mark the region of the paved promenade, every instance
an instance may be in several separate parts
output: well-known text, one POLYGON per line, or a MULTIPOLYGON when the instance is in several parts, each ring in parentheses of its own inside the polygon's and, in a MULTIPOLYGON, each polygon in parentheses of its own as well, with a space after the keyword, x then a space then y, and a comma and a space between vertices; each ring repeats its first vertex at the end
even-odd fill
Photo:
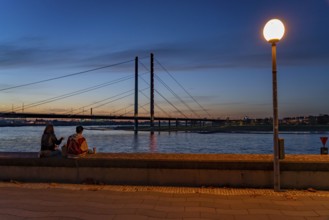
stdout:
POLYGON ((34 219, 83 219, 130 220, 177 219, 181 220, 206 219, 235 220, 244 219, 315 220, 329 220, 329 191, 316 191, 311 189, 303 191, 288 191, 277 193, 270 189, 246 189, 212 188, 164 187, 138 186, 82 185, 66 184, 42 184, 38 183, 0 182, 0 220, 34 219))

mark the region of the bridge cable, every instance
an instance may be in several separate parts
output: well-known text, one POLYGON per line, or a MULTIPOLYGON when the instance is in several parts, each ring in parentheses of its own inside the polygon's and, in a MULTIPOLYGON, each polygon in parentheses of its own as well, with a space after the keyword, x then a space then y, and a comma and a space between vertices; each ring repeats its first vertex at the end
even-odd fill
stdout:
POLYGON ((116 95, 109 97, 108 98, 97 101, 91 104, 80 107, 73 110, 73 109, 69 111, 67 111, 63 114, 67 113, 65 114, 69 114, 71 111, 73 114, 73 111, 83 108, 86 108, 94 105, 105 101, 108 100, 109 100, 122 95, 133 91, 135 90, 133 89, 126 91, 116 95))
POLYGON ((173 107, 181 114, 186 118, 189 118, 187 116, 174 105, 166 98, 160 93, 155 89, 155 90, 157 93, 158 94, 165 100, 173 107))
MULTIPOLYGON (((120 112, 123 110, 127 109, 133 106, 134 106, 134 104, 130 104, 130 105, 127 106, 129 107, 124 107, 110 113, 111 116, 112 114, 115 115, 115 113, 120 112)), ((119 116, 121 116, 120 114, 119 116)))
MULTIPOLYGON (((154 103, 157 108, 158 108, 165 114, 169 117, 171 117, 169 114, 158 105, 155 103, 154 103)), ((141 90, 139 90, 140 93, 149 100, 150 99, 149 96, 148 96, 141 90)), ((140 78, 149 86, 149 84, 145 79, 140 76, 142 75, 137 76, 140 78)))
POLYGON ((140 106, 139 104, 139 107, 143 109, 146 113, 147 115, 149 112, 150 111, 143 106, 145 106, 151 104, 149 103, 144 104, 146 105, 140 106))
MULTIPOLYGON (((111 97, 101 100, 85 106, 78 108, 75 109, 79 109, 92 106, 99 103, 103 102, 107 100, 112 99, 114 98, 130 92, 134 91, 134 89, 131 89, 131 90, 124 92, 121 93, 111 97)), ((102 104, 95 107, 92 108, 98 108, 105 105, 115 101, 117 101, 124 98, 129 96, 135 93, 132 93, 128 95, 120 98, 113 101, 107 102, 102 104)), ((72 111, 68 111, 65 113, 69 113, 73 111, 71 110, 72 111)), ((143 75, 147 73, 145 73, 140 74, 143 75)), ((144 89, 142 90, 144 90, 148 89, 146 88, 144 89)), ((76 114, 78 114, 77 112, 76 114)))
MULTIPOLYGON (((115 80, 104 83, 84 89, 79 90, 69 93, 58 96, 48 99, 43 100, 29 104, 24 106, 24 109, 26 109, 39 106, 45 104, 63 99, 73 96, 78 95, 91 91, 101 88, 118 83, 132 78, 135 76, 126 76, 115 80)), ((5 113, 9 113, 12 111, 8 110, 10 111, 6 111, 5 113)), ((15 109, 20 109, 22 108, 18 107, 14 109, 17 110, 15 109)))
MULTIPOLYGON (((121 116, 127 115, 128 114, 134 112, 134 109, 130 111, 120 115, 121 116)), ((148 105, 151 103, 147 103, 141 106, 140 104, 139 107, 144 108, 144 106, 148 105)), ((134 105, 131 105, 128 107, 132 106, 134 105)))
POLYGON ((169 91, 182 103, 194 114, 199 118, 201 118, 200 115, 197 114, 188 104, 177 95, 177 93, 176 93, 162 80, 159 76, 155 75, 155 78, 169 90, 167 91, 169 91))
POLYGON ((135 60, 129 60, 125 61, 113 64, 100 67, 83 71, 78 72, 61 76, 47 79, 34 82, 23 84, 15 86, 5 88, 1 89, 0 90, 1 91, 9 90, 11 89, 23 87, 31 85, 39 84, 45 82, 51 81, 64 78, 69 77, 86 73, 98 70, 103 69, 120 65, 134 61, 135 60))
MULTIPOLYGON (((170 114, 169 114, 158 105, 155 103, 155 106, 161 110, 159 111, 161 111, 169 117, 171 117, 170 114)), ((144 94, 144 98, 145 96, 148 100, 149 98, 144 92, 140 91, 143 96, 144 94)))
MULTIPOLYGON (((130 96, 134 94, 134 92, 133 92, 129 94, 116 99, 110 101, 99 105, 92 108, 95 109, 101 107, 108 104, 122 99, 130 96)), ((84 110, 77 113, 74 114, 77 115, 84 112, 84 111, 84 110)))
POLYGON ((182 84, 178 82, 168 70, 155 58, 156 61, 163 70, 178 84, 187 94, 195 103, 197 103, 202 110, 207 113, 207 115, 211 117, 211 116, 207 110, 203 108, 201 104, 185 89, 182 84))
MULTIPOLYGON (((132 92, 129 94, 124 96, 117 99, 113 100, 112 101, 101 104, 93 108, 98 108, 102 106, 106 105, 115 101, 117 101, 132 95, 135 93, 133 92, 132 92)), ((142 89, 145 90, 149 88, 147 88, 142 89)))
MULTIPOLYGON (((174 108, 181 114, 186 118, 189 118, 181 111, 172 103, 166 98, 157 90, 155 88, 156 93, 158 94, 165 100, 174 108)), ((143 63, 139 61, 144 67, 144 68, 148 69, 143 63)), ((142 77, 140 78, 145 82, 146 82, 142 77)))

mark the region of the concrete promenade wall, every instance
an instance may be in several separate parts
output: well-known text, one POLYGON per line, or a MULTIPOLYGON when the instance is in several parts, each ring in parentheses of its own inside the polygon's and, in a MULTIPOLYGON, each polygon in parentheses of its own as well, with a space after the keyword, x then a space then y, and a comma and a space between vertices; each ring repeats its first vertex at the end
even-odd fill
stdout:
MULTIPOLYGON (((4 181, 13 180, 27 182, 46 182, 69 183, 96 182, 96 183, 130 185, 155 185, 178 186, 250 187, 255 188, 269 188, 273 187, 273 155, 203 154, 154 154, 150 153, 140 154, 118 154, 102 153, 77 159, 55 158, 37 158, 37 153, 0 153, 0 180, 4 181)), ((280 161, 281 175, 281 188, 286 188, 303 189, 311 187, 317 189, 322 189, 329 190, 329 159, 328 155, 286 155, 286 159, 280 161)))

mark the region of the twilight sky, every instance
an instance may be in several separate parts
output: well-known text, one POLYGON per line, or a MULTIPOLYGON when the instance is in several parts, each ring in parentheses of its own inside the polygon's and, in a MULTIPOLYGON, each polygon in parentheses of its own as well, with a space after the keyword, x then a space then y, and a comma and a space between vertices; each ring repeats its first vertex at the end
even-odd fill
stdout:
POLYGON ((37 84, 11 89, 5 89, 15 86, 63 76, 100 67, 132 60, 137 56, 140 58, 139 70, 140 76, 140 114, 147 114, 149 107, 147 98, 149 94, 149 56, 152 51, 156 59, 155 66, 155 73, 160 79, 156 78, 155 87, 160 94, 155 93, 156 115, 182 116, 179 110, 187 116, 210 117, 194 101, 166 72, 161 65, 214 117, 227 118, 240 118, 247 116, 252 118, 272 116, 272 91, 271 46, 263 38, 262 31, 265 24, 269 19, 280 18, 286 26, 286 34, 277 46, 279 117, 291 116, 329 114, 329 0, 188 0, 11 0, 0 0, 0 111, 12 111, 21 112, 23 107, 25 112, 76 113, 83 111, 87 114, 93 108, 93 114, 131 114, 133 99, 131 91, 134 87, 134 61, 99 70, 37 84), (178 99, 167 89, 167 84, 184 102, 178 99), (166 97, 171 103, 170 105, 162 96, 166 97), (122 82, 115 83, 120 78, 122 82))

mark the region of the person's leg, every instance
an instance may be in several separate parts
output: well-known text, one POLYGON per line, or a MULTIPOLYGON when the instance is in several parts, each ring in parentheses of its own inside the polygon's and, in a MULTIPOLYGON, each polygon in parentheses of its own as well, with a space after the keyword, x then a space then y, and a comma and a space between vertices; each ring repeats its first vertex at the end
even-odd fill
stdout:
POLYGON ((54 150, 56 151, 51 151, 50 156, 51 157, 62 157, 62 154, 60 150, 54 150))
POLYGON ((51 157, 52 153, 52 151, 48 150, 42 150, 44 151, 40 151, 39 154, 39 158, 42 158, 51 157))

